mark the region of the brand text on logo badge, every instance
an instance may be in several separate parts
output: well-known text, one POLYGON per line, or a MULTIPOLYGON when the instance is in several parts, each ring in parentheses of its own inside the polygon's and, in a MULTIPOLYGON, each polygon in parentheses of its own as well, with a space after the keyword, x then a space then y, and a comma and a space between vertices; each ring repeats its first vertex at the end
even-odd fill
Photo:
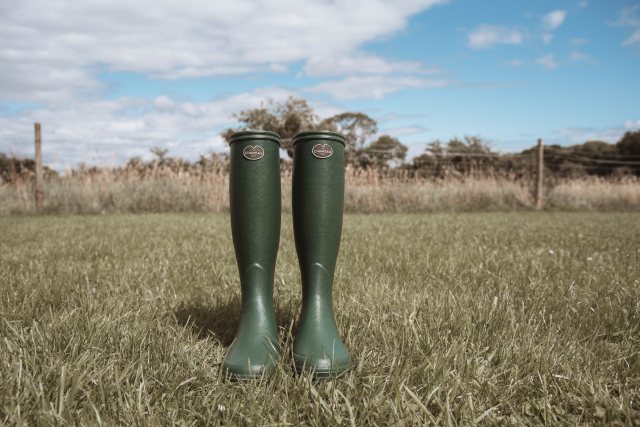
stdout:
POLYGON ((330 157, 333 153, 333 150, 331 146, 327 144, 316 144, 312 149, 312 153, 316 158, 323 159, 330 157))
POLYGON ((261 159, 264 155, 264 150, 262 147, 258 146, 252 146, 248 145, 250 146, 245 147, 243 151, 243 155, 246 159, 251 160, 257 160, 261 159))

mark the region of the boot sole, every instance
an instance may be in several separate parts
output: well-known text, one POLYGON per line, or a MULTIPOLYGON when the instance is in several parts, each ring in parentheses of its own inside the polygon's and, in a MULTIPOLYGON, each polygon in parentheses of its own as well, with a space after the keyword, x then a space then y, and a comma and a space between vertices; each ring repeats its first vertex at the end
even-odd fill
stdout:
POLYGON ((352 366, 347 366, 346 368, 338 370, 323 370, 311 369, 307 366, 297 366, 296 364, 295 368, 296 374, 300 375, 306 373, 311 373, 314 378, 324 379, 327 378, 339 378, 345 375, 351 370, 352 366))

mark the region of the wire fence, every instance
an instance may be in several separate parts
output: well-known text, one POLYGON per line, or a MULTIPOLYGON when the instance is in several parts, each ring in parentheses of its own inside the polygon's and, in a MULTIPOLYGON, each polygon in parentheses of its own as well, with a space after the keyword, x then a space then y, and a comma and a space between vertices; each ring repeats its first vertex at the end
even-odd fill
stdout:
MULTIPOLYGON (((376 149, 365 149, 350 153, 345 175, 347 186, 357 201, 355 211, 393 211, 401 186, 405 194, 404 199, 408 206, 423 206, 428 200, 416 198, 415 194, 434 194, 451 192, 465 195, 461 199, 475 199, 481 194, 506 206, 514 200, 518 206, 528 206, 532 197, 536 209, 543 206, 544 193, 556 187, 570 188, 574 193, 585 185, 566 184, 566 178, 607 177, 611 184, 622 183, 624 188, 637 187, 640 171, 640 156, 605 153, 567 152, 555 145, 544 150, 543 140, 539 140, 537 149, 521 153, 497 153, 470 145, 467 150, 459 146, 453 149, 430 150, 407 163, 397 163, 391 168, 383 159, 400 158, 397 146, 388 150, 376 149), (504 188, 511 188, 510 192, 503 193, 504 188), (376 157, 366 154, 385 154, 376 157)), ((66 206, 69 201, 66 192, 87 203, 95 194, 101 202, 95 202, 109 210, 113 200, 128 199, 125 210, 148 209, 138 203, 140 188, 148 188, 147 194, 156 194, 152 200, 160 200, 173 191, 175 195, 166 201, 168 207, 186 193, 191 196, 184 198, 184 206, 196 206, 200 209, 222 209, 226 204, 229 165, 228 156, 217 153, 193 163, 182 159, 160 157, 150 162, 133 159, 122 167, 82 167, 71 170, 62 176, 43 167, 40 157, 36 155, 35 166, 21 167, 17 171, 14 162, 9 170, 0 170, 0 190, 4 191, 5 198, 24 199, 30 186, 34 189, 37 211, 42 210, 43 184, 50 193, 58 193, 57 203, 66 206), (206 208, 201 207, 203 200, 209 200, 206 208), (7 183, 14 189, 6 189, 7 183)), ((281 163, 281 173, 284 185, 291 180, 292 162, 284 159, 281 163)), ((35 123, 36 154, 40 145, 39 131, 40 125, 35 123)), ((636 191, 626 191, 624 198, 636 200, 636 191)), ((603 189, 605 184, 591 182, 587 187, 603 189)), ((28 207, 20 207, 16 211, 29 211, 28 207)), ((123 206, 122 201, 114 205, 123 206)), ((624 206, 635 206, 634 202, 624 206)))

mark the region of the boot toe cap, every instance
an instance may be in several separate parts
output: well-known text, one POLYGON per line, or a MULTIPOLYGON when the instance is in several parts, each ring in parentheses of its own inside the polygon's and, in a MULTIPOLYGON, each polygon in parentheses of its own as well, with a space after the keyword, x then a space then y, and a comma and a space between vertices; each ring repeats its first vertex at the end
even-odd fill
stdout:
POLYGON ((270 372, 275 366, 280 356, 278 349, 274 347, 268 347, 265 345, 252 345, 254 346, 233 345, 228 354, 224 362, 224 367, 225 375, 234 379, 256 379, 270 372))
POLYGON ((244 364, 240 361, 225 361, 224 368, 226 376, 233 380, 247 380, 259 378, 271 371, 274 367, 273 363, 257 364, 252 364, 250 360, 246 360, 244 364))
POLYGON ((335 357, 331 358, 326 356, 318 358, 311 358, 294 354, 296 371, 301 372, 305 371, 310 372, 316 377, 322 377, 339 376, 347 372, 351 367, 351 361, 349 355, 342 355, 342 357, 335 357))

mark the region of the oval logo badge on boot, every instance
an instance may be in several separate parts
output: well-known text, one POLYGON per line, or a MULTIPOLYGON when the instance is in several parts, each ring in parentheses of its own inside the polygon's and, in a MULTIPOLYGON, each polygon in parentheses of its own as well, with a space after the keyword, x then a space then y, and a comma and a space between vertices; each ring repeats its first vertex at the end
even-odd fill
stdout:
POLYGON ((243 155, 246 159, 251 160, 257 160, 261 159, 264 155, 264 150, 262 147, 258 146, 252 146, 248 145, 250 146, 245 147, 243 151, 243 155))
POLYGON ((330 157, 333 153, 333 150, 331 146, 327 144, 316 144, 312 149, 312 153, 316 158, 323 159, 330 157))

